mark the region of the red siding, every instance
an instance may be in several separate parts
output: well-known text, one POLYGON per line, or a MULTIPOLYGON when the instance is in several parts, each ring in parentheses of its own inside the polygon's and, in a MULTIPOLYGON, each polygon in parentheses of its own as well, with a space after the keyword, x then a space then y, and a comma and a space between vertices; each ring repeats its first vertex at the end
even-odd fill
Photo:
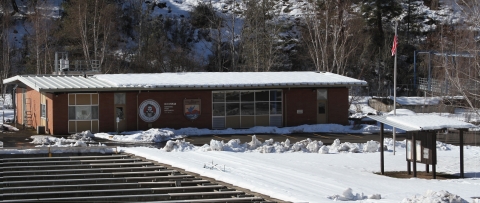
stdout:
POLYGON ((23 113, 23 105, 22 107, 23 96, 22 92, 23 88, 17 88, 16 91, 16 101, 15 99, 16 104, 15 104, 17 109, 16 112, 16 119, 18 124, 22 124, 23 122, 22 111, 23 113))
POLYGON ((316 100, 317 98, 316 89, 283 89, 284 97, 284 126, 295 126, 305 124, 315 124, 317 119, 316 108, 316 100), (297 114, 297 110, 303 110, 303 114, 297 114))
MULTIPOLYGON (((138 96, 138 106, 145 100, 152 99, 158 102, 161 108, 161 115, 156 121, 152 123, 152 127, 155 128, 165 127, 172 128, 195 127, 200 128, 211 128, 212 124, 212 110, 211 91, 165 91, 161 92, 141 92, 138 96), (193 121, 186 118, 183 111, 183 103, 184 99, 201 99, 201 113, 200 117, 193 121), (165 103, 174 103, 177 105, 173 105, 173 113, 166 113, 164 110, 165 103)), ((144 122, 138 115, 137 111, 138 107, 136 104, 132 105, 127 103, 127 109, 130 115, 135 115, 135 119, 138 117, 139 129, 148 129, 148 123, 144 122), (135 114, 130 113, 135 111, 135 114)))
MULTIPOLYGON (((114 104, 114 93, 110 92, 106 93, 99 93, 99 124, 99 132, 114 132, 115 130, 115 114, 113 106, 114 104)), ((132 121, 127 118, 128 123, 132 121)), ((129 104, 127 103, 127 105, 131 105, 129 104)))
POLYGON ((53 111, 53 116, 49 118, 53 126, 51 129, 52 129, 52 134, 69 134, 68 131, 68 94, 64 93, 60 94, 58 94, 52 97, 53 99, 53 107, 49 109, 49 111, 53 111))
MULTIPOLYGON (((127 124, 126 129, 128 131, 149 129, 148 124, 141 119, 138 114, 138 106, 144 101, 148 99, 152 99, 159 103, 161 109, 161 113, 159 118, 150 125, 154 128, 165 128, 163 127, 174 128, 192 127, 203 128, 211 128, 212 122, 211 113, 211 91, 151 91, 147 92, 126 92, 126 110, 125 108, 127 124), (190 99, 201 99, 201 115, 198 119, 191 121, 186 118, 183 113, 183 101, 185 98, 190 99), (166 113, 164 110, 165 103, 175 103, 172 113, 166 113), (138 103, 137 100, 137 94, 138 96, 138 103)), ((99 118, 100 132, 110 132, 115 131, 115 114, 113 106, 114 106, 114 92, 107 92, 103 93, 99 93, 100 97, 99 106, 99 118)))
POLYGON ((344 125, 348 124, 348 111, 349 107, 348 100, 348 89, 346 88, 329 88, 328 91, 328 122, 331 123, 343 124, 344 125))
MULTIPOLYGON (((138 114, 138 106, 144 101, 148 99, 152 99, 159 103, 161 110, 161 114, 159 118, 150 125, 154 128, 175 128, 175 129, 187 127, 208 128, 212 128, 212 99, 210 90, 187 91, 156 91, 126 92, 126 131, 141 130, 146 130, 150 128, 149 124, 143 121, 138 114), (183 109, 183 103, 184 99, 201 99, 201 115, 198 119, 191 121, 184 116, 183 109), (173 107, 173 112, 169 113, 165 112, 165 103, 173 103, 176 105, 168 105, 173 107)), ((292 88, 290 89, 283 89, 284 121, 284 126, 295 126, 305 124, 313 124, 317 123, 317 96, 316 89, 308 88, 292 88), (303 114, 297 114, 297 110, 303 110, 303 114)), ((47 98, 48 121, 47 128, 51 134, 68 134, 68 93, 60 93, 58 94, 46 94, 47 98)), ((328 123, 348 124, 348 88, 328 88, 328 123)), ((99 132, 110 132, 115 131, 114 92, 99 92, 99 132)), ((40 124, 40 93, 31 89, 27 89, 27 97, 31 99, 31 109, 34 116, 33 128, 40 124)), ((22 124, 22 91, 19 87, 17 90, 17 112, 18 122, 22 124)))
POLYGON ((52 110, 53 108, 53 103, 54 95, 49 93, 47 93, 45 94, 46 98, 47 106, 46 105, 47 111, 47 118, 46 133, 49 134, 53 132, 53 128, 54 128, 53 122, 52 122, 54 117, 52 116, 54 115, 52 110))

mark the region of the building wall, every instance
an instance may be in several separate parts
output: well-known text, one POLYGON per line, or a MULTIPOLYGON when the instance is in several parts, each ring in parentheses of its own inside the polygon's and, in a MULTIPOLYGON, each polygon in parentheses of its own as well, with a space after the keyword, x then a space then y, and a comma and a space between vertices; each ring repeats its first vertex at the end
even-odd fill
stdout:
MULTIPOLYGON (((212 126, 212 101, 211 90, 191 90, 189 91, 154 91, 126 92, 125 117, 125 130, 129 131, 138 130, 146 130, 152 128, 175 128, 175 129, 187 127, 206 128, 210 129, 212 126), (161 115, 157 120, 151 123, 147 123, 140 118, 138 110, 140 104, 147 99, 155 100, 160 106, 161 110, 161 115), (184 116, 183 103, 184 99, 201 99, 201 115, 198 119, 191 121, 184 116), (167 110, 165 106, 169 107, 167 110)), ((284 126, 294 126, 306 124, 317 124, 317 94, 316 89, 309 88, 301 89, 292 88, 290 89, 283 89, 283 108, 284 126), (304 111, 301 113, 296 110, 304 111)), ((47 98, 47 114, 49 119, 47 128, 51 134, 68 134, 68 93, 58 93, 56 94, 46 94, 47 98)), ((328 123, 348 124, 348 88, 328 88, 328 123)), ((116 130, 114 96, 115 92, 99 92, 99 132, 112 132, 116 130)), ((27 93, 27 97, 31 98, 32 111, 35 115, 34 127, 40 123, 40 94, 30 88, 27 93)), ((18 98, 17 102, 19 123, 21 123, 22 102, 21 89, 18 87, 17 94, 18 98)))
POLYGON ((52 107, 47 109, 48 112, 49 110, 49 123, 53 124, 50 128, 51 130, 51 134, 64 134, 64 135, 68 134, 68 94, 64 93, 60 93, 62 94, 57 94, 54 96, 52 96, 53 101, 50 103, 52 103, 52 107), (51 113, 52 117, 50 114, 51 113))
POLYGON ((317 102, 317 94, 316 89, 307 88, 309 89, 283 89, 284 97, 283 103, 284 107, 284 126, 295 126, 305 124, 317 124, 317 102), (301 113, 297 113, 298 110, 304 111, 301 113))
MULTIPOLYGON (((141 92, 138 96, 138 106, 136 103, 132 105, 127 103, 127 110, 130 112, 135 112, 135 114, 129 113, 131 115, 135 115, 135 119, 138 119, 138 125, 139 129, 149 129, 150 127, 157 128, 163 127, 174 128, 192 127, 201 128, 212 128, 212 100, 211 91, 203 91, 172 91, 150 92, 141 92), (143 101, 148 99, 152 99, 158 102, 161 108, 161 114, 159 118, 149 126, 149 124, 140 119, 137 111, 138 107, 143 101), (183 105, 184 99, 201 99, 201 113, 200 117, 193 121, 188 119, 184 116, 183 105), (166 111, 165 106, 169 106, 170 111, 166 111)), ((128 94, 127 102, 132 101, 131 97, 134 95, 128 94)), ((137 126, 129 125, 128 129, 135 130, 137 126)), ((135 103, 136 101, 136 94, 135 96, 135 103)))
MULTIPOLYGON (((125 92, 126 96, 125 123, 127 131, 139 130, 143 130, 151 128, 182 128, 186 127, 203 128, 212 128, 212 100, 211 91, 150 91, 148 92, 125 92), (147 123, 140 118, 138 110, 140 104, 147 99, 153 99, 159 104, 161 109, 160 116, 157 120, 151 123, 147 123), (201 99, 201 114, 199 118, 193 121, 186 118, 183 113, 183 99, 201 99), (165 104, 171 104, 166 106, 173 106, 169 109, 174 111, 165 112, 165 104)), ((100 93, 99 113, 100 125, 99 132, 111 132, 116 130, 116 126, 114 104, 114 92, 109 92, 105 93, 100 93)))
POLYGON ((23 100, 23 93, 22 95, 23 88, 17 88, 16 91, 16 96, 15 105, 17 110, 16 111, 16 120, 18 124, 22 124, 23 122, 22 114, 23 110, 22 102, 23 100))
POLYGON ((47 110, 46 115, 47 113, 47 119, 46 132, 44 133, 50 134, 52 131, 54 127, 53 123, 52 121, 54 117, 53 117, 54 115, 52 110, 54 106, 53 103, 54 95, 49 93, 47 93, 45 94, 46 98, 47 105, 46 106, 47 110))
POLYGON ((341 124, 345 125, 348 124, 348 111, 349 107, 348 96, 348 89, 346 88, 329 88, 328 91, 328 112, 327 110, 328 116, 328 123, 334 123, 341 124))
MULTIPOLYGON (((105 93, 99 93, 99 131, 102 132, 114 132, 115 130, 115 122, 114 101, 114 93, 112 92, 109 92, 105 93)), ((131 108, 134 108, 135 105, 127 102, 127 108, 130 104, 131 108)), ((126 123, 132 122, 129 118, 127 118, 128 122, 126 123)))
POLYGON ((22 124, 26 123, 26 127, 32 127, 36 129, 37 126, 40 125, 40 93, 28 87, 24 90, 26 90, 25 98, 24 98, 23 97, 23 89, 25 88, 17 88, 17 99, 16 104, 17 110, 16 114, 17 118, 17 123, 22 124), (26 111, 28 116, 31 118, 26 120, 24 120, 26 119, 22 116, 24 111, 26 111), (23 105, 24 99, 26 99, 25 106, 25 110, 23 105))

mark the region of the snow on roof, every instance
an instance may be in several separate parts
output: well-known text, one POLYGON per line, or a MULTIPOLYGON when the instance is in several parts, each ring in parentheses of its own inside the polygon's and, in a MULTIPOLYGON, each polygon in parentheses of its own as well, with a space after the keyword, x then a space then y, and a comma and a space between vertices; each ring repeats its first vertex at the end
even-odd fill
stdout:
MULTIPOLYGON (((442 100, 442 98, 438 97, 397 97, 396 100, 397 103, 401 105, 438 105, 442 100)), ((391 97, 389 98, 393 100, 393 97, 391 97)))
POLYGON ((55 91, 62 91, 78 89, 79 90, 89 90, 93 89, 114 88, 114 85, 105 81, 101 81, 94 78, 81 76, 71 76, 45 75, 19 75, 4 80, 3 83, 6 84, 15 84, 22 83, 29 87, 38 91, 46 90, 55 91))
POLYGON ((148 87, 152 88, 159 87, 171 88, 180 87, 194 88, 198 87, 203 88, 243 87, 288 86, 360 86, 368 84, 364 81, 351 78, 332 73, 322 72, 183 72, 181 73, 167 73, 145 74, 115 74, 95 75, 94 77, 100 80, 112 83, 120 87, 148 87))
POLYGON ((20 75, 3 80, 3 84, 23 84, 32 88, 38 91, 88 91, 92 90, 101 91, 101 90, 110 91, 113 89, 138 90, 147 89, 199 89, 206 88, 210 89, 239 88, 274 88, 297 87, 329 87, 362 86, 367 85, 366 81, 351 78, 332 73, 318 72, 184 72, 180 73, 160 73, 138 74, 101 74, 88 77, 79 76, 51 75, 44 76, 20 75))
POLYGON ((445 129, 447 128, 464 129, 475 128, 476 126, 472 124, 440 116, 436 115, 391 115, 381 116, 371 115, 366 117, 368 117, 378 121, 396 128, 399 128, 406 131, 412 131, 435 130, 445 129))

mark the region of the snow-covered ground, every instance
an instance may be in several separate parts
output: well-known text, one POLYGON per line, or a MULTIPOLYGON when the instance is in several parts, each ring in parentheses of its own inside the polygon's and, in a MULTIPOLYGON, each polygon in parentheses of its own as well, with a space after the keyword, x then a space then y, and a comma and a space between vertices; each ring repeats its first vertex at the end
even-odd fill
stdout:
MULTIPOLYGON (((179 167, 189 171, 220 180, 280 199, 295 202, 328 202, 334 200, 342 200, 370 202, 456 202, 454 201, 445 201, 445 197, 462 198, 468 202, 472 201, 471 197, 480 195, 480 146, 465 146, 465 173, 468 178, 452 180, 428 180, 415 178, 405 179, 392 178, 375 174, 380 171, 380 153, 363 151, 371 144, 353 145, 359 147, 363 153, 355 153, 338 150, 348 149, 352 144, 335 144, 323 147, 328 149, 328 154, 320 147, 321 143, 310 141, 295 143, 289 147, 284 143, 273 143, 269 142, 260 144, 257 140, 242 144, 232 141, 225 143, 215 141, 201 147, 196 147, 179 140, 170 142, 162 149, 141 147, 135 148, 120 148, 126 152, 131 153, 153 160, 179 167), (381 199, 366 199, 369 197, 381 197, 381 199), (446 196, 447 191, 452 194, 446 196), (285 150, 280 154, 281 148, 285 150), (349 187, 353 192, 349 192, 349 187)), ((438 156, 437 172, 441 172, 453 174, 459 173, 459 147, 437 142, 438 156)), ((405 150, 405 141, 396 142, 397 154, 393 155, 392 151, 386 151, 385 156, 385 171, 406 171, 405 150)), ((385 142, 390 150, 393 146, 393 141, 387 138, 385 142)), ((423 164, 418 164, 417 168, 423 169, 423 164)), ((378 147, 377 143, 373 142, 374 148, 378 147)))
MULTIPOLYGON (((326 146, 319 140, 308 140, 292 143, 288 140, 268 140, 261 142, 252 136, 252 142, 242 143, 238 140, 231 140, 227 142, 213 140, 203 146, 194 146, 183 140, 172 141, 169 139, 208 134, 244 134, 273 133, 284 134, 302 132, 328 132, 369 133, 378 131, 378 125, 362 125, 361 129, 353 130, 351 126, 329 125, 306 125, 286 128, 262 127, 239 130, 228 129, 224 130, 214 130, 190 128, 178 129, 151 129, 146 131, 124 132, 120 135, 109 133, 100 133, 92 134, 88 132, 80 133, 68 138, 55 138, 47 136, 33 136, 34 142, 40 146, 97 146, 102 144, 89 144, 93 136, 123 142, 156 142, 167 141, 165 147, 160 149, 145 147, 119 147, 120 150, 181 168, 258 192, 286 201, 299 202, 328 202, 336 200, 367 202, 473 202, 472 197, 480 197, 480 145, 468 146, 464 147, 465 173, 466 179, 436 180, 428 180, 416 178, 400 179, 374 174, 380 171, 380 162, 379 143, 375 141, 364 143, 342 143, 338 139, 331 145, 326 146)), ((459 147, 437 142, 438 157, 437 172, 459 175, 459 147)), ((385 171, 406 171, 405 140, 395 141, 396 155, 392 151, 394 144, 392 139, 386 138, 384 142, 388 149, 385 153, 385 171)), ((374 111, 366 105, 366 100, 362 99, 355 103, 359 115, 374 111)), ((27 152, 0 149, 0 153, 34 153, 32 149, 27 152)), ((413 114, 405 110, 397 110, 401 114, 413 114)), ((419 171, 424 170, 423 164, 416 164, 419 171)))

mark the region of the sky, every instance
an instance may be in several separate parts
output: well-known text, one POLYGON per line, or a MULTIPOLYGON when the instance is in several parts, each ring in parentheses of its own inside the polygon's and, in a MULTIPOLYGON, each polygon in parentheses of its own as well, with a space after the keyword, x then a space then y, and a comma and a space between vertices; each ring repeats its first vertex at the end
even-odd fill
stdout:
MULTIPOLYGON (((118 147, 119 150, 154 160, 235 185, 279 199, 294 202, 329 202, 333 201, 364 202, 448 202, 474 201, 471 197, 480 196, 480 142, 473 146, 465 146, 465 179, 439 180, 429 180, 417 178, 400 179, 374 174, 380 172, 380 161, 379 144, 376 140, 365 143, 345 143, 338 140, 331 145, 326 146, 319 140, 308 140, 292 143, 288 140, 257 140, 254 135, 251 142, 241 144, 239 140, 222 141, 214 140, 202 146, 195 146, 181 139, 174 141, 169 139, 187 136, 199 136, 213 132, 206 129, 184 128, 186 129, 154 129, 138 132, 130 132, 120 135, 101 133, 92 134, 88 132, 80 133, 74 138, 55 138, 47 136, 34 136, 32 141, 40 146, 54 145, 59 146, 98 146, 100 143, 89 143, 92 136, 127 142, 157 142, 169 140, 163 148, 137 147, 118 147)), ((437 142, 438 161, 437 172, 459 175, 459 147, 443 143, 437 142)), ((394 141, 387 137, 384 142, 388 149, 385 153, 385 171, 406 171, 405 151, 405 140, 394 141), (395 156, 393 152, 394 142, 396 149, 395 156)), ((349 132, 352 126, 326 125, 306 125, 286 128, 272 128, 262 127, 245 130, 226 129, 223 133, 279 133, 288 133, 289 131, 301 129, 305 131, 324 130, 332 131, 337 130, 349 132)), ((372 133, 378 126, 364 125, 358 133, 372 133)), ((353 104, 362 109, 369 109, 363 99, 353 104)), ((36 153, 31 150, 22 152, 16 151, 0 150, 0 153, 36 153)), ((424 171, 424 164, 417 164, 418 171, 424 171)), ((400 109, 399 112, 409 112, 400 109)))

